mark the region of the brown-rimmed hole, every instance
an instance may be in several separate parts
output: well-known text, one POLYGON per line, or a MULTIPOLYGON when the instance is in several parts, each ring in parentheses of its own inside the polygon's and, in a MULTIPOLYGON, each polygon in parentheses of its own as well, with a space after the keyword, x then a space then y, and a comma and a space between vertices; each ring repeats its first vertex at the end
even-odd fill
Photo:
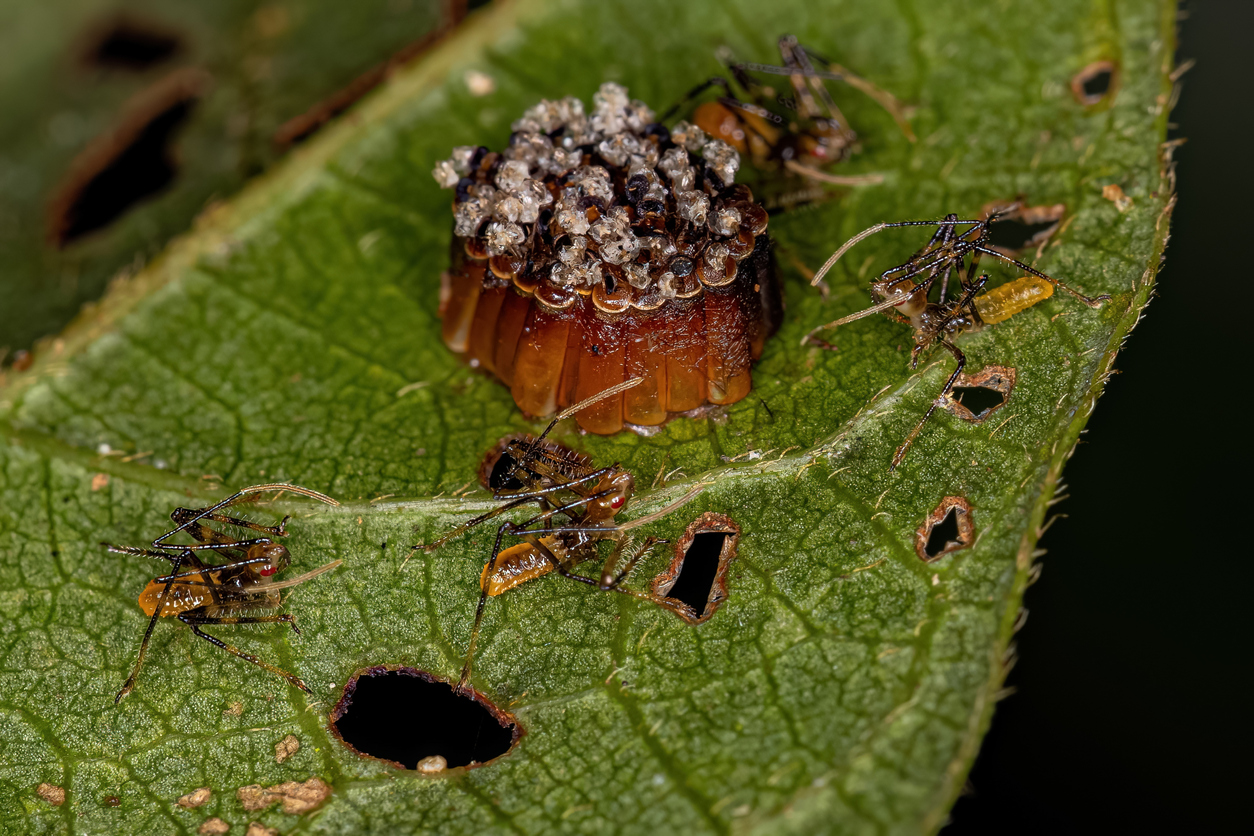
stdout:
POLYGON ((451 683, 425 671, 409 667, 377 666, 357 671, 344 687, 343 695, 330 714, 330 730, 356 753, 389 762, 398 767, 430 774, 460 767, 479 767, 508 753, 524 733, 517 720, 473 689, 467 694, 458 694, 451 683))
POLYGON ((971 375, 960 375, 946 400, 945 409, 960 419, 973 423, 981 423, 1006 404, 1015 385, 1016 371, 1013 367, 990 365, 971 375))
POLYGON ((118 125, 94 141, 78 155, 49 205, 49 233, 54 244, 62 248, 80 237, 109 225, 136 204, 160 192, 172 183, 177 173, 178 165, 172 146, 176 131, 187 119, 207 87, 207 76, 200 71, 180 69, 137 97, 127 107, 118 125))
POLYGON ((737 552, 741 529, 729 516, 708 511, 692 522, 675 545, 675 555, 670 566, 653 580, 651 587, 654 594, 665 599, 679 616, 691 624, 699 624, 711 618, 728 595, 727 572, 737 552))
POLYGON ((1071 79, 1070 86, 1072 93, 1081 104, 1088 106, 1100 104, 1114 93, 1118 82, 1118 67, 1110 60, 1099 60, 1088 65, 1071 79))
POLYGON ((83 63, 100 68, 142 71, 158 65, 176 56, 183 48, 182 39, 178 34, 160 25, 129 17, 118 17, 97 28, 97 33, 90 38, 82 54, 83 63))
POLYGON ((969 547, 974 542, 974 529, 971 506, 964 497, 947 496, 927 517, 916 533, 916 554, 926 562, 932 562, 947 554, 969 547))

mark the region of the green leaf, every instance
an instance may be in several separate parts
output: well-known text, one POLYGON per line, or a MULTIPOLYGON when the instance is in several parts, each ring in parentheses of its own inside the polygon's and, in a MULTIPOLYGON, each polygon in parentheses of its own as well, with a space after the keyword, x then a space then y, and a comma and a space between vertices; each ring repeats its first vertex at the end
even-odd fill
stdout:
MULTIPOLYGON (((494 6, 204 222, 140 274, 113 289, 97 313, 0 390, 0 636, 0 823, 12 831, 192 832, 210 815, 242 828, 252 818, 285 832, 933 832, 943 823, 990 718, 1047 504, 1122 343, 1146 304, 1167 236, 1172 194, 1165 138, 1176 13, 1173 2, 1059 3, 979 9, 950 0, 916 4, 523 2, 494 6), (643 515, 701 480, 709 485, 693 504, 646 529, 673 539, 702 511, 726 512, 745 529, 725 605, 696 628, 653 606, 546 577, 490 602, 473 682, 517 717, 528 733, 513 753, 490 766, 443 778, 418 777, 354 755, 326 732, 326 714, 353 670, 373 664, 406 664, 454 678, 462 663, 490 533, 483 530, 402 566, 408 549, 490 505, 481 491, 458 500, 486 449, 507 433, 537 428, 518 414, 506 389, 460 364, 438 340, 437 288, 450 234, 448 201, 428 173, 454 144, 504 144, 511 119, 542 96, 589 95, 608 79, 661 108, 716 71, 718 46, 767 62, 784 31, 915 105, 913 145, 874 103, 849 90, 837 93, 864 146, 841 173, 884 172, 885 182, 771 220, 782 251, 813 267, 850 235, 878 221, 964 212, 1023 193, 1035 204, 1065 203, 1066 221, 1034 264, 1111 303, 1092 311, 1061 295, 960 342, 975 369, 992 362, 1017 368, 1018 385, 998 420, 975 426, 939 413, 896 473, 887 463, 953 366, 942 354, 908 370, 909 331, 879 316, 831 332, 837 352, 799 346, 808 329, 866 305, 867 273, 901 262, 922 240, 888 232, 865 241, 832 273, 826 301, 784 258, 786 321, 755 370, 752 396, 702 419, 676 418, 653 436, 583 437, 564 427, 557 437, 601 462, 623 461, 645 485, 678 468, 665 487, 641 493, 631 512, 643 515), (330 493, 346 505, 292 521, 294 572, 340 557, 346 565, 291 592, 303 634, 240 629, 238 642, 306 679, 314 699, 162 623, 135 693, 113 706, 146 621, 133 601, 154 568, 101 550, 99 541, 142 544, 163 530, 172 506, 224 496, 227 487, 282 479, 330 493), (926 565, 913 552, 915 531, 943 496, 965 496, 974 508, 976 545, 926 565), (234 790, 314 776, 335 787, 320 813, 244 812, 234 790), (1109 105, 1086 109, 1069 92, 1071 77, 1097 58, 1118 62, 1118 91, 1109 105), (467 69, 490 75, 496 91, 477 98, 465 86, 467 69), (206 806, 184 811, 174 800, 202 785, 214 790, 206 806), (302 749, 280 766, 272 747, 292 733, 302 749), (35 794, 41 781, 67 789, 60 809, 35 794), (1132 199, 1123 212, 1101 192, 1113 183, 1132 199)), ((659 551, 631 579, 639 587, 668 563, 659 551)))
MULTIPOLYGON (((360 0, 349 5, 335 0, 287 0, 281 3, 239 2, 198 4, 155 0, 127 3, 125 14, 91 0, 9 3, 0 12, 0 102, 0 284, 0 299, 21 298, 21 305, 0 305, 0 358, 62 328, 84 303, 98 299, 111 275, 153 256, 173 236, 184 231, 209 201, 229 195, 288 148, 286 125, 329 104, 349 88, 368 89, 370 79, 382 76, 383 62, 446 23, 441 0, 360 0), (195 100, 167 137, 164 150, 171 165, 171 182, 125 209, 109 223, 60 244, 56 239, 65 197, 107 161, 99 147, 114 135, 134 136, 139 126, 186 96, 195 100), (99 45, 147 38, 147 63, 101 59, 99 45)), ((147 178, 133 168, 125 178, 134 184, 147 178)), ((127 51, 116 46, 104 54, 118 56, 127 51)), ((140 156, 156 163, 158 153, 140 156)))

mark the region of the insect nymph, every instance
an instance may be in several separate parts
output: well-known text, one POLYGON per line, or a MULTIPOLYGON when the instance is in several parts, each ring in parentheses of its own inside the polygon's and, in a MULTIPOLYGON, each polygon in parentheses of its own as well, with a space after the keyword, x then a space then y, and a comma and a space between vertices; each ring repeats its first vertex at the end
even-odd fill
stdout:
POLYGON ((236 656, 286 679, 292 685, 312 694, 302 680, 201 630, 201 626, 270 623, 286 623, 298 634, 293 614, 243 615, 238 613, 277 609, 281 603, 280 590, 291 587, 338 566, 342 561, 335 561, 291 579, 280 581, 276 578, 291 562, 289 550, 272 538, 286 537, 287 516, 274 526, 265 526, 221 513, 226 509, 266 492, 290 492, 331 505, 340 505, 334 499, 306 488, 283 484, 269 484, 246 487, 215 505, 200 509, 176 508, 171 514, 175 527, 151 541, 151 549, 103 544, 113 553, 159 558, 171 562, 171 571, 150 581, 137 600, 150 620, 142 640, 135 665, 115 699, 117 703, 133 689, 158 619, 173 616, 188 626, 195 635, 236 656), (212 527, 210 523, 251 530, 264 536, 238 539, 212 527), (197 542, 190 544, 175 544, 169 540, 183 531, 197 542), (221 563, 208 563, 201 557, 210 551, 226 559, 221 563))
POLYGON ((479 599, 467 654, 457 689, 466 687, 487 599, 496 596, 530 580, 552 572, 605 591, 614 591, 668 607, 673 606, 652 593, 629 590, 621 585, 633 568, 660 540, 650 536, 624 560, 631 545, 627 532, 663 517, 695 498, 703 488, 699 486, 660 510, 627 523, 616 522, 615 517, 625 509, 635 490, 634 476, 617 464, 598 468, 588 458, 546 438, 559 421, 598 400, 616 395, 643 382, 638 378, 621 383, 557 415, 540 435, 508 439, 495 462, 484 470, 486 485, 503 504, 458 526, 432 543, 414 547, 430 552, 463 533, 507 511, 532 503, 539 504, 540 513, 522 522, 505 522, 498 527, 491 557, 481 573, 479 599), (597 543, 606 540, 614 542, 614 549, 603 565, 599 580, 572 572, 578 564, 597 557, 597 543), (505 536, 518 537, 522 542, 505 549, 501 548, 505 536))
POLYGON ((1111 298, 1106 294, 1089 298, 1064 283, 994 249, 990 244, 990 225, 1013 215, 1020 208, 1017 204, 994 210, 983 220, 962 220, 952 213, 940 221, 910 221, 877 224, 853 237, 832 255, 814 277, 815 285, 852 246, 873 234, 889 228, 919 226, 937 227, 928 244, 904 263, 883 272, 870 286, 875 305, 812 330, 802 341, 807 343, 820 330, 837 327, 879 312, 910 325, 914 331, 910 365, 916 369, 922 353, 936 344, 946 348, 957 360, 957 366, 923 416, 896 451, 889 470, 897 468, 936 407, 945 405, 966 363, 965 355, 952 341, 961 334, 1003 321, 1051 296, 1056 286, 1093 309, 1111 298), (976 278, 977 263, 984 254, 1014 265, 1028 274, 980 294, 989 278, 985 273, 976 278), (960 288, 956 296, 948 298, 949 283, 956 276, 960 288), (930 293, 939 284, 938 301, 931 301, 930 293))
POLYGON ((915 140, 901 105, 892 95, 840 66, 818 56, 790 35, 783 35, 778 42, 781 66, 735 62, 726 48, 719 52, 731 78, 716 76, 695 87, 662 117, 664 122, 690 101, 715 86, 723 92, 715 101, 705 101, 692 112, 691 121, 708 134, 729 144, 763 171, 782 170, 789 175, 839 185, 865 185, 881 182, 879 175, 845 177, 832 175, 822 170, 849 157, 858 138, 826 87, 826 81, 842 81, 873 98, 892 116, 908 139, 915 140), (781 95, 770 85, 756 78, 754 74, 786 75, 792 96, 781 95))

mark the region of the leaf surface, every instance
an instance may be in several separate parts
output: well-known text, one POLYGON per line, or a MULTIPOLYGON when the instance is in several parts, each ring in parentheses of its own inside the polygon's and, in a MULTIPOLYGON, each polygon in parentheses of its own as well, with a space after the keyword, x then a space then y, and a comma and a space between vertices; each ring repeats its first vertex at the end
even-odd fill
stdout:
MULTIPOLYGON (((252 818, 285 832, 934 832, 943 822, 987 726, 1048 501, 1122 343, 1145 305, 1165 245, 1172 198, 1165 139, 1174 33, 1174 3, 1065 3, 978 11, 948 0, 926 3, 641 3, 515 2, 476 15, 453 37, 200 224, 65 335, 63 347, 0 388, 0 716, 0 822, 34 832, 193 832, 210 815, 241 829, 252 818), (326 732, 326 714, 355 669, 401 663, 455 678, 469 637, 478 574, 493 539, 485 529, 404 565, 408 550, 489 505, 472 481, 483 452, 508 432, 535 431, 501 386, 463 366, 438 340, 437 289, 450 235, 449 200, 428 174, 454 144, 504 145, 511 120, 540 97, 589 96, 603 80, 617 80, 660 110, 717 69, 716 48, 766 62, 784 31, 912 104, 915 145, 867 98, 837 90, 864 146, 840 174, 883 172, 886 182, 771 219, 784 270, 786 321, 756 368, 751 397, 701 418, 676 418, 653 436, 582 437, 564 426, 557 437, 601 462, 622 461, 646 487, 632 514, 650 512, 701 480, 709 486, 691 505, 646 530, 674 540, 701 511, 728 513, 745 530, 723 608, 697 628, 651 606, 549 577, 506 594, 489 606, 474 681, 528 731, 508 758, 451 778, 422 778, 352 754, 326 732), (938 353, 910 372, 907 328, 877 316, 827 334, 836 351, 799 345, 808 329, 865 306, 868 276, 903 260, 923 242, 909 233, 884 233, 863 243, 831 273, 827 300, 791 264, 818 265, 840 242, 877 221, 967 214, 1022 193, 1033 205, 1066 204, 1065 223, 1033 263, 1088 292, 1115 296, 1096 312, 1060 295, 1006 322, 960 339, 973 370, 992 363, 1016 367, 1019 381, 1007 406, 984 426, 938 414, 894 474, 888 460, 953 366, 938 353), (135 693, 113 706, 146 621, 133 601, 154 567, 102 552, 99 541, 141 545, 163 530, 171 508, 261 481, 291 481, 337 496, 344 507, 300 514, 291 525, 295 573, 341 557, 346 565, 290 592, 302 636, 269 628, 237 631, 238 642, 306 679, 313 699, 163 623, 135 693), (926 565, 914 552, 915 530, 945 496, 964 496, 974 509, 976 545, 926 565), (245 813, 234 790, 319 775, 335 792, 316 814, 245 813), (1069 91, 1071 76, 1098 58, 1120 67, 1114 102, 1086 108, 1069 91), (214 790, 207 806, 185 811, 173 802, 201 785, 214 790), (467 69, 491 76, 495 92, 476 98, 464 83, 467 69), (67 788, 68 801, 56 809, 35 794, 41 781, 67 788), (273 745, 293 733, 302 745, 281 765, 273 745), (1113 183, 1132 199, 1122 212, 1101 191, 1113 183)), ((636 587, 667 566, 661 551, 637 568, 636 587)))

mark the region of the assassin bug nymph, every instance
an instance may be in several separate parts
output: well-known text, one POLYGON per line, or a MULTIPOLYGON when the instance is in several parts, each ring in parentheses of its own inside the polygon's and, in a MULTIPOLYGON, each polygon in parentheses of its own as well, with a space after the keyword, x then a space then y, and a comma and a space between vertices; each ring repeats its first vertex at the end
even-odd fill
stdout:
POLYGON ((649 536, 624 562, 623 557, 631 545, 627 532, 664 517, 696 497, 704 488, 700 485, 658 511, 626 523, 617 523, 614 518, 624 510, 634 491, 634 476, 617 464, 598 468, 586 457, 546 438, 559 421, 586 407, 639 384, 643 378, 635 378, 612 387, 558 414, 538 437, 526 436, 507 440, 495 464, 487 472, 487 485, 501 505, 460 525, 432 543, 413 547, 429 552, 471 529, 505 512, 533 502, 540 506, 540 513, 519 523, 509 521, 499 525, 491 556, 480 576, 481 590, 464 665, 456 688, 459 693, 466 688, 487 599, 550 572, 604 591, 614 591, 670 608, 663 597, 622 587, 621 583, 653 546, 666 541, 649 536), (615 544, 597 579, 572 572, 575 566, 597 556, 596 544, 607 539, 615 544), (508 535, 523 541, 502 550, 503 538, 508 535))
POLYGON ((694 87, 660 119, 665 123, 687 103, 713 87, 721 88, 722 95, 697 107, 690 119, 703 131, 730 144, 761 168, 782 168, 795 175, 837 185, 868 185, 883 181, 879 175, 847 177, 834 176, 819 169, 848 158, 858 137, 826 88, 825 81, 843 81, 874 99, 892 116, 908 139, 916 139, 896 97, 801 45, 795 36, 783 35, 778 42, 782 66, 735 62, 727 49, 719 51, 732 80, 717 75, 694 87), (752 77, 751 72, 787 76, 793 96, 779 95, 775 89, 752 77), (788 112, 782 115, 776 106, 780 106, 788 112))
POLYGON ((962 220, 952 213, 940 221, 908 221, 876 224, 851 238, 830 257, 811 281, 816 285, 851 247, 873 234, 889 228, 922 226, 937 227, 929 242, 905 263, 884 271, 870 286, 875 305, 812 330, 801 342, 813 341, 818 331, 839 326, 881 312, 914 328, 910 367, 917 368, 921 354, 935 344, 945 347, 956 359, 957 366, 923 416, 895 452, 889 471, 899 466, 916 437, 937 408, 945 405, 966 364, 965 355, 952 341, 961 334, 1003 321, 1051 296, 1055 288, 1062 289, 1092 309, 1111 298, 1108 293, 1090 298, 1056 279, 994 249, 990 246, 991 224, 1013 217, 1021 208, 1018 203, 994 210, 982 220, 962 220), (980 294, 989 278, 985 273, 976 278, 979 259, 986 254, 1023 270, 1028 274, 980 294), (950 281, 956 276, 960 292, 947 299, 950 281), (938 301, 930 301, 931 288, 939 283, 938 301))
POLYGON ((176 526, 153 540, 149 549, 102 543, 110 552, 164 559, 171 563, 171 571, 150 581, 138 598, 141 608, 151 617, 132 671, 115 699, 115 705, 133 689, 157 621, 162 617, 177 617, 197 636, 238 657, 286 679, 292 685, 312 694, 302 680, 201 630, 202 625, 286 623, 299 635, 293 614, 259 615, 235 614, 277 609, 282 601, 279 592, 341 565, 340 559, 293 578, 279 581, 274 577, 291 563, 288 548, 272 539, 286 536, 287 515, 276 526, 267 526, 221 513, 228 508, 265 492, 290 492, 338 507, 338 501, 310 489, 286 484, 268 484, 246 487, 211 507, 198 509, 176 508, 170 515, 176 526), (210 526, 210 522, 257 532, 263 536, 238 539, 210 526), (170 539, 183 531, 197 542, 191 544, 170 543, 170 539), (201 557, 208 551, 227 559, 222 563, 206 563, 201 557))

